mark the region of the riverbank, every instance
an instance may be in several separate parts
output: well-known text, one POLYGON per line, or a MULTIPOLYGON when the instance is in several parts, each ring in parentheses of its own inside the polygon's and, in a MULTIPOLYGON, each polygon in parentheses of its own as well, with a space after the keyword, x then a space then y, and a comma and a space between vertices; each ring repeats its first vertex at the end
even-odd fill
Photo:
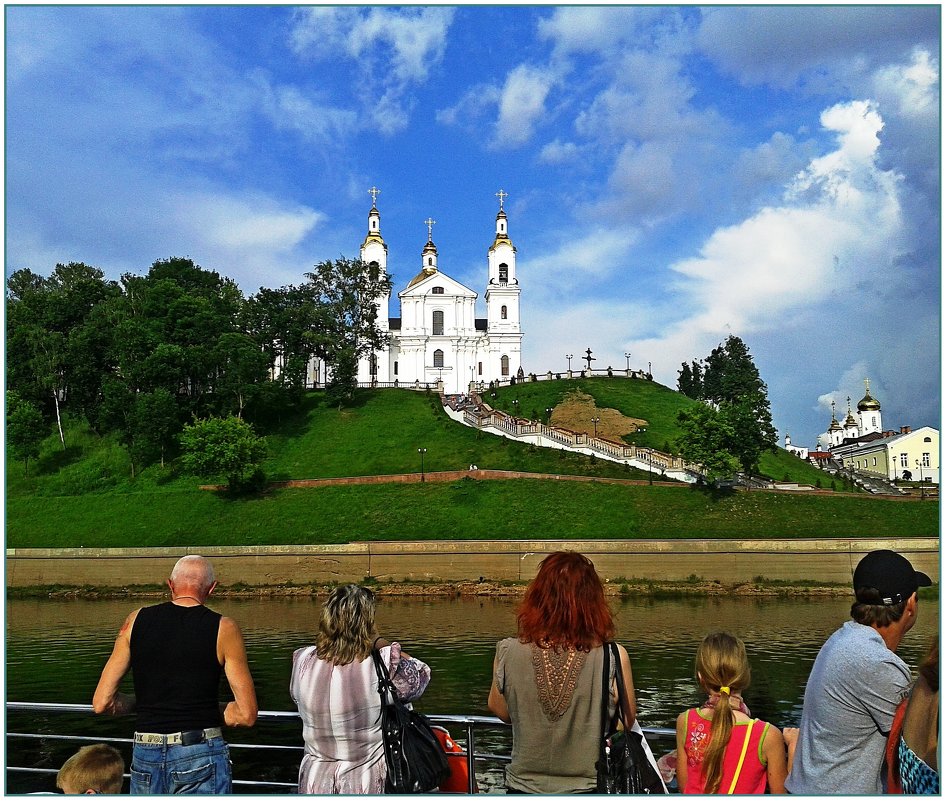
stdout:
POLYGON ((199 553, 213 560, 220 592, 257 596, 267 594, 317 594, 325 587, 348 582, 367 584, 392 595, 485 595, 516 594, 534 577, 543 558, 556 550, 571 549, 588 555, 613 593, 758 594, 763 591, 776 594, 799 594, 817 587, 849 587, 855 565, 868 551, 887 548, 904 554, 917 567, 939 582, 939 538, 740 540, 503 540, 408 542, 366 542, 337 545, 174 548, 56 549, 7 549, 5 562, 7 593, 32 588, 42 592, 98 592, 112 597, 142 593, 163 595, 164 584, 176 560, 189 553, 199 553))
MULTIPOLYGON (((767 581, 727 584, 717 581, 693 580, 679 582, 671 581, 605 582, 605 593, 611 597, 677 598, 722 596, 733 597, 798 598, 844 597, 850 594, 850 586, 807 583, 791 583, 767 581)), ((495 582, 487 581, 415 583, 400 582, 382 583, 363 582, 379 597, 421 597, 444 598, 479 597, 518 597, 524 594, 529 582, 495 582)), ((123 587, 111 587, 47 585, 27 587, 7 587, 7 598, 12 600, 46 598, 55 600, 76 599, 88 600, 125 598, 156 599, 167 596, 166 586, 146 585, 123 587)), ((243 585, 219 586, 214 590, 214 597, 233 599, 250 598, 317 598, 326 596, 336 584, 331 583, 300 586, 289 584, 247 586, 243 585)))

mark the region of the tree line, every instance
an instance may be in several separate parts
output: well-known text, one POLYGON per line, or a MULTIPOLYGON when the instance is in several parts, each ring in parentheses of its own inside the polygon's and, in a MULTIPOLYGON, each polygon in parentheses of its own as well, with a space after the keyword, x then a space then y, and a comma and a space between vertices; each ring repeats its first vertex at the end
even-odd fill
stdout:
POLYGON ((748 475, 756 471, 763 452, 776 450, 777 435, 772 420, 767 389, 745 343, 737 336, 731 335, 703 360, 682 363, 678 376, 678 391, 702 403, 679 414, 678 420, 682 429, 678 443, 681 453, 687 460, 702 464, 709 478, 733 476, 739 469, 748 475))
MULTIPOLYGON (((378 329, 375 298, 391 290, 391 279, 359 260, 341 258, 317 264, 301 284, 261 289, 247 298, 233 280, 181 257, 155 261, 145 276, 126 272, 118 281, 106 279, 102 270, 78 261, 57 265, 48 278, 23 268, 8 276, 6 301, 7 441, 15 457, 26 462, 39 454, 39 443, 55 429, 64 449, 63 412, 82 417, 97 435, 115 433, 130 456, 132 474, 178 450, 185 427, 222 419, 232 432, 248 432, 250 423, 267 424, 302 402, 309 361, 315 356, 330 367, 329 398, 341 406, 355 394, 358 359, 385 345, 387 335, 378 329)), ((190 460, 193 469, 216 473, 198 460, 190 460)), ((262 458, 258 449, 251 450, 257 463, 262 458)))

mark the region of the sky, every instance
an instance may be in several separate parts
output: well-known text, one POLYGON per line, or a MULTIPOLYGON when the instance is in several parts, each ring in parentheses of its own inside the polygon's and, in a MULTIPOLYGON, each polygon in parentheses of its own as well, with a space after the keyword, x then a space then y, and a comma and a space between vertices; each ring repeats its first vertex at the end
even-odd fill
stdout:
POLYGON ((7 6, 5 13, 5 261, 7 274, 22 267, 47 275, 59 262, 83 261, 112 277, 146 272, 155 260, 181 255, 237 281, 245 293, 302 282, 314 263, 360 253, 374 186, 396 294, 418 272, 431 216, 439 269, 477 292, 480 317, 501 188, 520 281, 524 371, 565 370, 566 356, 592 349, 598 367, 651 369, 656 380, 675 389, 681 363, 703 358, 732 333, 745 341, 767 386, 778 436, 811 448, 830 420, 832 399, 841 418, 864 394, 864 378, 882 405, 884 427, 939 425, 941 374, 940 8, 936 5, 844 6, 7 6))

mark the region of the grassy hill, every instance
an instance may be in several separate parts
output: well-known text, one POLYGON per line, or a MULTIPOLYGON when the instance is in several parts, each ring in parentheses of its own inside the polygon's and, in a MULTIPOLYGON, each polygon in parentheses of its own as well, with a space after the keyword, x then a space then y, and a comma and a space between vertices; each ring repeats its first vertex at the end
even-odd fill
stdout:
MULTIPOLYGON (((132 480, 126 454, 111 438, 98 438, 77 421, 69 421, 65 452, 52 436, 26 478, 22 464, 7 459, 6 547, 77 547, 255 544, 299 544, 398 539, 697 537, 930 536, 938 531, 938 503, 901 502, 842 494, 820 497, 764 493, 712 493, 685 487, 625 486, 532 480, 478 482, 468 479, 448 484, 354 486, 273 491, 261 497, 237 500, 198 490, 195 478, 180 475, 173 460, 166 467, 152 466, 132 480)), ((436 397, 402 390, 361 391, 354 406, 341 411, 326 406, 321 393, 311 393, 301 411, 266 433, 270 455, 265 469, 272 480, 419 472, 418 447, 426 447, 425 468, 429 471, 464 469, 472 462, 483 468, 647 480, 647 475, 603 460, 525 445, 461 426, 445 416, 436 397)), ((675 437, 675 413, 692 401, 662 386, 644 381, 594 379, 516 385, 499 391, 492 405, 511 410, 517 398, 520 416, 555 406, 575 389, 592 396, 599 408, 612 408, 647 421, 647 432, 634 435, 638 444, 661 448, 675 437)), ((824 474, 782 451, 762 466, 772 477, 829 485, 824 474)))

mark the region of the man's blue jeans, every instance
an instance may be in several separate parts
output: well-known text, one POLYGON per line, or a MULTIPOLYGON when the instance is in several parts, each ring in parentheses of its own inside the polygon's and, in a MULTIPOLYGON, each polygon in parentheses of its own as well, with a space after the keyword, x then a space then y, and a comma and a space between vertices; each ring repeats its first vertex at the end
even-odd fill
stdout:
POLYGON ((132 794, 228 794, 232 793, 231 780, 232 776, 228 745, 222 737, 215 737, 193 745, 155 745, 135 742, 132 756, 130 789, 132 794))

